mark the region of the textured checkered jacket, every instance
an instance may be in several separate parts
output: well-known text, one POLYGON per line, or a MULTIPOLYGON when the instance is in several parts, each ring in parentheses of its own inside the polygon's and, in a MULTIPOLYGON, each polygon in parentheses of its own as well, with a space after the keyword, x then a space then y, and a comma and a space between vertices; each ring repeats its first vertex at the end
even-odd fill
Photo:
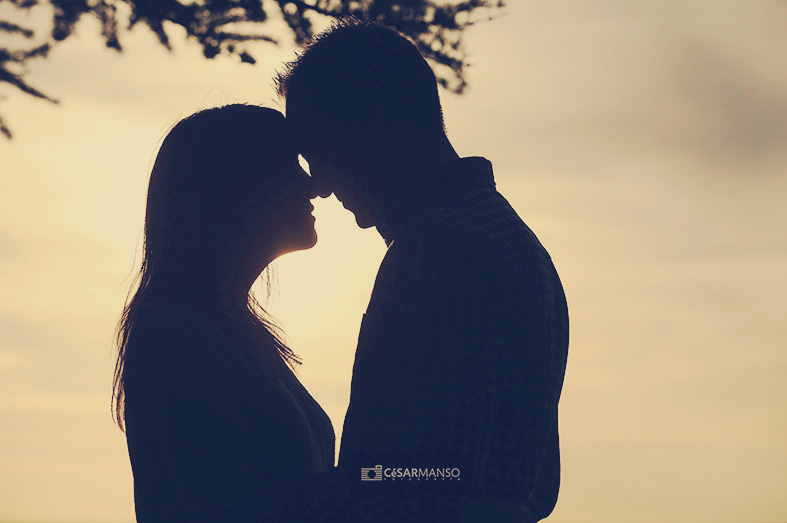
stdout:
POLYGON ((354 496, 347 520, 435 520, 442 500, 488 494, 523 512, 522 520, 536 521, 549 515, 555 506, 559 486, 558 405, 567 361, 568 319, 566 300, 559 277, 546 250, 495 187, 491 164, 487 159, 466 157, 443 167, 415 206, 419 211, 394 235, 380 268, 366 314, 363 318, 354 365, 350 401, 343 429, 338 469, 354 496), (381 481, 361 480, 361 469, 380 466, 386 471, 381 481), (433 477, 428 469, 443 469, 443 477, 433 477))

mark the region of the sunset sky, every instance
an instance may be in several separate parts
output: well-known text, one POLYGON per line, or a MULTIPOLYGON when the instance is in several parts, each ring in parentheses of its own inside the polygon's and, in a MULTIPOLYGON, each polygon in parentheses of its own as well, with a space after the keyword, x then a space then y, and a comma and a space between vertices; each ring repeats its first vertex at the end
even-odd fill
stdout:
MULTIPOLYGON (((485 156, 493 162, 498 187, 550 252, 566 290, 571 320, 569 358, 560 411, 563 482, 557 506, 549 521, 557 523, 774 523, 787 521, 787 351, 787 1, 539 1, 511 0, 502 18, 475 26, 467 34, 469 91, 463 96, 441 93, 449 137, 461 156, 485 156)), ((205 61, 198 46, 173 30, 174 51, 168 53, 143 26, 122 37, 123 55, 103 47, 96 22, 85 19, 76 36, 55 49, 48 60, 31 63, 28 82, 62 101, 58 107, 2 87, 0 113, 16 134, 12 143, 0 138, 0 521, 83 522, 133 522, 132 475, 123 433, 113 424, 110 408, 114 328, 140 259, 146 187, 157 146, 173 123, 201 108, 244 101, 282 108, 270 81, 280 63, 294 56, 292 44, 255 46, 256 66, 225 57, 205 61)), ((374 230, 358 230, 351 214, 332 198, 315 201, 319 243, 313 250, 287 255, 274 263, 275 290, 267 304, 303 361, 301 380, 333 420, 338 441, 347 404, 357 332, 385 246, 374 230)), ((33 11, 31 23, 46 27, 46 11, 33 11)))

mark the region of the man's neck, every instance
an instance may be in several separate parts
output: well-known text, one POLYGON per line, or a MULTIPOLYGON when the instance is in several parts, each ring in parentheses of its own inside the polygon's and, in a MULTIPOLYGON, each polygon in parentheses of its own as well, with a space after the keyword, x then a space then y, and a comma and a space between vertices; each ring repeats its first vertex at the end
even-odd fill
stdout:
POLYGON ((398 231, 418 215, 420 210, 431 201, 434 196, 433 191, 438 191, 439 187, 433 187, 434 178, 439 167, 460 158, 446 138, 434 147, 423 153, 413 155, 403 161, 389 164, 387 178, 393 180, 397 180, 396 186, 389 190, 384 202, 379 208, 376 228, 388 246, 398 231))

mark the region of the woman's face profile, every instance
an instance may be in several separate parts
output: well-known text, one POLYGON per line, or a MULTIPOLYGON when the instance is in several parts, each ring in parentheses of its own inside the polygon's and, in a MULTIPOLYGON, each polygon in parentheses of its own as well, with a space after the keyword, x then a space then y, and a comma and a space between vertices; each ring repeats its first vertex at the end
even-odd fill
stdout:
POLYGON ((261 162, 265 167, 257 170, 259 176, 267 179, 266 187, 262 190, 255 209, 251 209, 253 217, 251 221, 256 224, 251 232, 252 241, 258 241, 261 247, 270 251, 268 256, 272 259, 288 252, 312 248, 317 243, 317 234, 315 228, 315 218, 312 213, 314 207, 310 200, 317 196, 312 180, 299 164, 297 152, 279 152, 275 162, 261 162))
POLYGON ((180 122, 165 140, 154 167, 149 194, 149 208, 160 213, 149 215, 147 227, 166 249, 170 264, 196 263, 202 271, 240 272, 248 276, 283 254, 313 247, 317 239, 311 199, 317 196, 312 180, 299 164, 299 156, 283 116, 275 111, 253 106, 227 106, 198 113, 180 122), (170 223, 170 231, 160 225, 170 223))

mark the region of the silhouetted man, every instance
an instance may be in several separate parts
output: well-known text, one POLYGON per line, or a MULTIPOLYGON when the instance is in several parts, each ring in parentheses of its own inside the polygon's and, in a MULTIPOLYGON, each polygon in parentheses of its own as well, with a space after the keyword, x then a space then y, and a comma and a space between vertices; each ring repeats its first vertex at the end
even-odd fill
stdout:
POLYGON ((377 25, 345 21, 319 36, 278 78, 279 93, 286 97, 287 114, 301 140, 300 148, 324 197, 333 192, 363 228, 375 226, 388 245, 361 328, 353 371, 350 405, 344 423, 338 470, 351 489, 353 510, 347 519, 426 521, 461 517, 483 521, 538 521, 553 512, 559 487, 558 406, 567 360, 568 314, 563 290, 550 256, 496 188, 490 161, 480 157, 460 158, 446 137, 435 75, 414 45, 394 31, 377 25))

